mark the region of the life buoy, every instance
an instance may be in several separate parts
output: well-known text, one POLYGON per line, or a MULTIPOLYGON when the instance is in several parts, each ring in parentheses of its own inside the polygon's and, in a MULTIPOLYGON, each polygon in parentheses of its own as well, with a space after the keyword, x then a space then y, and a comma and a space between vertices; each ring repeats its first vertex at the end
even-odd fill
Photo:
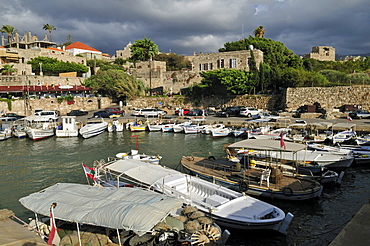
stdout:
POLYGON ((209 156, 208 159, 211 160, 215 160, 217 159, 213 156, 209 156))
POLYGON ((240 192, 244 192, 248 190, 249 188, 249 186, 247 182, 243 180, 239 181, 239 190, 240 192))
POLYGON ((284 196, 289 197, 293 195, 293 190, 289 187, 285 187, 282 192, 283 192, 284 196))

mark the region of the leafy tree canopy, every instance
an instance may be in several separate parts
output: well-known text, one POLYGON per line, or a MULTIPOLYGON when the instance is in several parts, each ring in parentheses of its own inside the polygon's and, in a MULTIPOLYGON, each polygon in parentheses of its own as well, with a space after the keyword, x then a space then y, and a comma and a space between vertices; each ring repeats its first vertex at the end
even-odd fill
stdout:
POLYGON ((221 70, 217 70, 206 72, 202 72, 201 75, 203 78, 201 83, 199 86, 200 88, 204 88, 207 94, 225 94, 225 90, 226 91, 231 94, 238 95, 243 94, 250 93, 256 85, 256 81, 252 79, 252 73, 243 70, 231 69, 227 70, 222 68, 221 70))
POLYGON ((55 72, 59 73, 68 72, 77 72, 84 73, 88 72, 88 68, 84 65, 72 62, 65 62, 57 60, 56 58, 42 57, 38 56, 40 57, 33 58, 29 61, 26 63, 31 64, 33 73, 34 72, 40 72, 40 68, 41 68, 43 72, 55 72), (41 62, 41 67, 40 65, 41 62))
POLYGON ((174 53, 164 54, 166 53, 160 53, 162 54, 158 54, 152 58, 157 61, 164 61, 166 62, 167 70, 172 70, 172 71, 184 69, 182 68, 191 68, 191 62, 184 57, 186 56, 176 54, 174 53))
POLYGON ((5 64, 5 66, 4 64, 2 68, 0 68, 0 70, 1 74, 6 75, 10 75, 18 70, 14 68, 13 69, 14 65, 5 64))
POLYGON ((92 67, 94 67, 94 63, 98 68, 99 66, 100 70, 105 71, 110 69, 119 70, 124 70, 124 69, 121 65, 117 64, 112 64, 109 62, 104 60, 98 59, 95 60, 93 59, 89 60, 87 60, 87 66, 92 67))
POLYGON ((121 70, 109 69, 111 70, 99 70, 96 75, 94 75, 89 78, 85 80, 84 85, 92 88, 93 91, 103 95, 107 95, 111 97, 117 97, 126 96, 130 99, 138 97, 143 95, 145 91, 144 83, 140 80, 138 80, 134 77, 121 70))
POLYGON ((154 56, 158 54, 159 50, 157 45, 152 41, 149 39, 145 37, 144 39, 140 40, 136 40, 130 47, 131 51, 131 55, 130 59, 133 61, 147 61, 154 57, 154 56))

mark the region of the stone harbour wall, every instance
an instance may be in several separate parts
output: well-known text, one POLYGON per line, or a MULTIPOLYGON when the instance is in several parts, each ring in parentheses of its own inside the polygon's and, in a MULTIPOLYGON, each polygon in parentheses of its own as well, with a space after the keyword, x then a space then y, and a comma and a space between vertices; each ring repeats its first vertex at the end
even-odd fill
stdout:
POLYGON ((370 110, 370 86, 366 85, 362 85, 360 86, 348 86, 326 87, 313 87, 291 88, 286 89, 286 95, 285 110, 290 111, 295 110, 301 106, 306 105, 312 105, 317 102, 321 105, 321 107, 327 110, 332 111, 339 108, 344 105, 362 105, 362 109, 370 110))

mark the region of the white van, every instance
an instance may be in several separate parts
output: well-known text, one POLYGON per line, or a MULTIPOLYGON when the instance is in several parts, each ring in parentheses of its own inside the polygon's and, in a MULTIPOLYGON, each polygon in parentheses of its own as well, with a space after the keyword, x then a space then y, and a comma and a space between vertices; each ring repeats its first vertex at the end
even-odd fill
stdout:
POLYGON ((59 111, 55 110, 51 111, 39 111, 34 113, 36 114, 28 116, 27 115, 26 119, 32 121, 54 121, 58 120, 59 115, 59 111))

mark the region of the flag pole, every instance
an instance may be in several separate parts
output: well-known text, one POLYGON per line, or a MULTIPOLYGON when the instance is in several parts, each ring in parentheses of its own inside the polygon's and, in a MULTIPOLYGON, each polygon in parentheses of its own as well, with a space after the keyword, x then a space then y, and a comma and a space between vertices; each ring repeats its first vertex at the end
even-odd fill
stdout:
POLYGON ((85 177, 87 181, 87 182, 89 186, 90 184, 89 180, 86 174, 85 167, 84 169, 84 164, 82 163, 83 170, 85 175, 85 177))

